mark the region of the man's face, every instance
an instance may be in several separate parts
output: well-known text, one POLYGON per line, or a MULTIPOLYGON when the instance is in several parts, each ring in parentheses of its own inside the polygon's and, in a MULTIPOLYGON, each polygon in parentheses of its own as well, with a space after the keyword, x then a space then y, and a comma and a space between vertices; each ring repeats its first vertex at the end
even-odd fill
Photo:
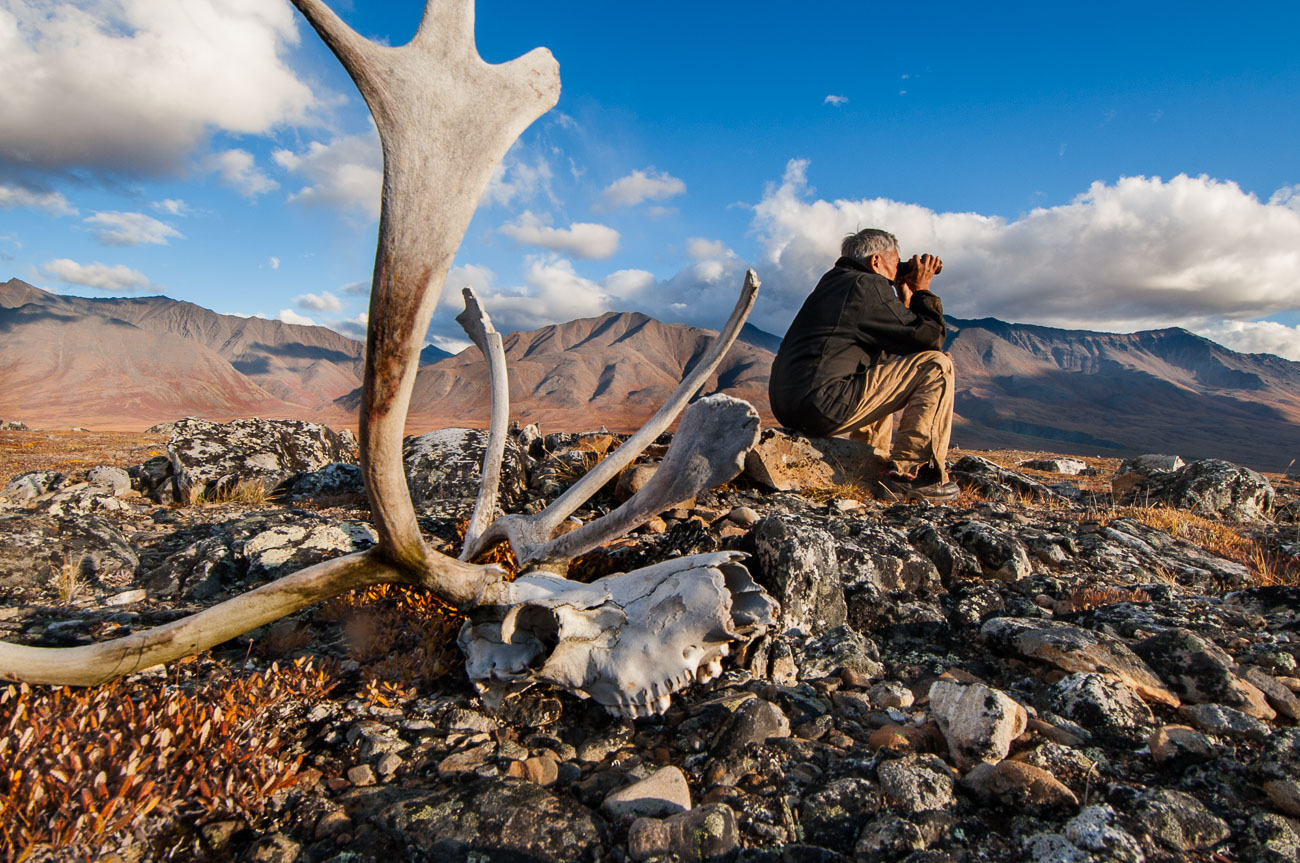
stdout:
POLYGON ((897 276, 898 268, 900 261, 900 255, 896 248, 884 253, 879 253, 873 256, 873 269, 879 274, 885 277, 890 281, 894 281, 897 276))

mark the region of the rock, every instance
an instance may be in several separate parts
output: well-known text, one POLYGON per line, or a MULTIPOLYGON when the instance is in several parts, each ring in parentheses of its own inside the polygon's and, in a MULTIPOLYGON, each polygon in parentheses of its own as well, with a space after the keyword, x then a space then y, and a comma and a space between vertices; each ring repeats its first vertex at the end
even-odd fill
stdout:
POLYGON ((267 493, 299 474, 316 470, 333 461, 356 461, 355 443, 320 424, 296 420, 241 419, 222 424, 187 417, 174 423, 168 447, 176 482, 183 495, 193 488, 207 493, 231 491, 241 483, 256 483, 267 493))
POLYGON ((869 822, 862 830, 853 853, 853 859, 859 863, 889 863, 912 857, 911 852, 922 852, 927 846, 926 836, 919 826, 907 819, 892 815, 884 815, 869 822))
POLYGON ((1090 853, 1074 846, 1063 835, 1055 833, 1035 833, 1025 838, 1023 845, 1029 860, 1035 863, 1096 863, 1097 859, 1090 853))
POLYGON ((842 438, 810 438, 790 433, 786 430, 768 428, 761 433, 759 442, 746 456, 744 473, 751 479, 769 488, 781 491, 799 491, 845 484, 861 484, 873 480, 883 469, 883 459, 869 446, 863 443, 842 438))
POLYGON ((65 478, 64 474, 54 471, 35 471, 21 474, 12 478, 0 493, 0 507, 9 506, 24 506, 39 497, 54 491, 61 486, 65 478))
POLYGON ((789 720, 778 706, 760 698, 748 699, 738 707, 728 728, 722 734, 716 751, 723 753, 738 753, 751 744, 762 744, 770 738, 788 738, 792 729, 789 720))
POLYGON ((1243 831, 1237 835, 1241 858, 1260 863, 1292 863, 1300 858, 1300 825, 1294 820, 1269 812, 1253 814, 1243 831))
POLYGON ((934 525, 924 522, 912 529, 908 534, 908 541, 932 562, 945 585, 950 585, 953 581, 961 579, 976 579, 982 577, 982 567, 973 554, 941 533, 934 525))
POLYGON ((1020 752, 1012 756, 1013 760, 1044 770, 1057 780, 1068 786, 1073 790, 1086 790, 1097 775, 1097 763, 1080 749, 1048 740, 1038 744, 1034 748, 1020 752))
POLYGON ((360 467, 358 465, 341 462, 332 462, 317 470, 300 475, 289 482, 282 491, 286 499, 295 499, 339 495, 360 495, 366 493, 360 467))
POLYGON ((1235 664, 1230 656, 1212 642, 1186 629, 1174 628, 1135 643, 1134 649, 1174 692, 1187 702, 1198 703, 1214 702, 1234 707, 1260 719, 1273 719, 1276 715, 1261 690, 1234 673, 1235 664))
POLYGON ((1062 500, 1061 496, 1041 483, 1015 471, 1003 468, 991 461, 977 456, 965 455, 950 466, 949 472, 954 481, 963 487, 974 490, 993 500, 1014 503, 1025 497, 1037 500, 1062 500))
POLYGON ((1117 472, 1118 475, 1137 473, 1149 476, 1160 473, 1166 473, 1175 471, 1184 466, 1185 462, 1179 457, 1175 455, 1153 454, 1144 454, 1127 459, 1122 462, 1117 472))
MULTIPOLYGON (((488 432, 483 430, 448 428, 404 439, 403 455, 407 479, 413 501, 418 510, 438 501, 456 501, 471 505, 477 496, 480 485, 482 463, 488 432)), ((527 492, 527 457, 517 442, 507 437, 501 470, 500 505, 509 510, 523 502, 527 492)))
POLYGON ((730 521, 742 527, 750 527, 757 523, 761 517, 759 513, 751 507, 745 506, 736 506, 726 516, 730 521))
POLYGON ((961 787, 983 803, 995 802, 1009 809, 1036 812, 1048 809, 1077 807, 1079 802, 1075 794, 1046 770, 1020 761, 1008 760, 999 763, 979 762, 961 781, 961 787))
POLYGON ((1179 709, 1179 715, 1194 726, 1213 736, 1240 738, 1257 742, 1265 740, 1271 733, 1269 726, 1250 715, 1238 710, 1218 704, 1196 704, 1186 705, 1179 709))
POLYGON ((1093 732, 1132 741, 1143 740, 1154 726, 1155 720, 1151 710, 1132 689, 1112 677, 1094 673, 1076 673, 1062 679, 1052 686, 1049 695, 1053 711, 1078 723, 1093 732))
POLYGON ((930 708, 947 742, 952 759, 959 769, 965 770, 981 762, 999 762, 1007 756, 1013 740, 1024 732, 1028 717, 1024 708, 1002 692, 982 684, 965 685, 942 679, 935 682, 929 690, 930 708))
POLYGON ((374 766, 374 769, 377 775, 384 778, 391 777, 403 763, 402 757, 393 752, 387 752, 379 756, 374 766))
POLYGON ((1067 672, 1092 672, 1110 677, 1133 689, 1146 700, 1176 708, 1181 702, 1128 646, 1115 637, 1058 621, 1038 621, 999 617, 987 621, 981 628, 981 634, 990 646, 1002 653, 1049 663, 1067 672))
POLYGON ((1172 762, 1176 765, 1210 760, 1215 757, 1214 745, 1203 733, 1188 726, 1176 725, 1166 725, 1157 729, 1148 736, 1147 743, 1153 758, 1157 763, 1172 762))
POLYGON ((955 805, 955 798, 953 794, 954 782, 950 769, 937 756, 909 755, 883 762, 877 768, 877 779, 881 789, 891 806, 910 814, 930 810, 945 809, 955 805))
POLYGON ((867 691, 867 697, 874 706, 883 709, 893 708, 906 709, 913 705, 915 697, 911 690, 899 681, 884 681, 871 686, 867 691))
POLYGON ((1276 713, 1295 721, 1300 720, 1300 698, 1272 675, 1259 668, 1253 666, 1246 669, 1243 675, 1244 679, 1263 693, 1269 705, 1276 713))
POLYGON ((174 480, 174 469, 170 457, 160 455, 146 460, 143 464, 130 468, 128 472, 132 479, 134 485, 140 492, 158 503, 168 504, 182 501, 179 491, 174 480))
POLYGON ((1158 788, 1145 790, 1126 811, 1129 832, 1138 837, 1148 836, 1156 840, 1167 849, 1177 852, 1189 852, 1212 847, 1228 837, 1230 831, 1227 823, 1213 813, 1196 798, 1186 793, 1169 789, 1158 788))
POLYGON ((1262 787, 1276 808, 1285 814, 1294 817, 1300 817, 1300 783, 1295 779, 1277 779, 1264 782, 1262 787))
POLYGON ((845 854, 851 853, 863 823, 873 816, 882 808, 884 801, 881 793, 874 783, 859 777, 847 777, 831 781, 804 794, 800 807, 800 820, 807 838, 826 848, 845 854))
POLYGON ((685 775, 677 766, 668 766, 658 770, 646 778, 611 793, 601 804, 601 811, 615 819, 634 816, 656 817, 677 814, 691 809, 691 798, 685 775))
POLYGON ((749 568, 755 579, 781 604, 781 614, 778 630, 797 629, 806 634, 822 632, 846 622, 847 609, 832 538, 823 530, 799 523, 784 515, 774 515, 763 519, 753 529, 754 558, 749 568))
POLYGON ((24 422, 11 420, 0 423, 0 431, 29 431, 30 429, 24 422))
MULTIPOLYGON (((942 592, 940 574, 930 559, 913 547, 906 534, 894 528, 859 520, 844 522, 843 529, 836 532, 836 555, 850 609, 850 623, 853 617, 855 600, 859 603, 879 603, 881 593, 905 592, 924 595, 942 592)), ((872 615, 859 612, 858 617, 868 620, 872 615)))
POLYGON ((1064 458, 1050 458, 1048 459, 1037 459, 1020 462, 1019 467, 1035 470, 1073 476, 1081 474, 1088 469, 1086 463, 1076 459, 1064 458))
POLYGON ((374 784, 376 780, 375 774, 370 765, 362 764, 353 767, 348 770, 346 774, 349 781, 354 785, 360 787, 368 786, 374 784))
POLYGON ((1267 479, 1255 471, 1218 459, 1195 460, 1173 472, 1151 476, 1134 488, 1132 497, 1146 501, 1162 501, 1172 506, 1193 511, 1209 518, 1221 518, 1233 521, 1254 521, 1266 517, 1273 503, 1274 489, 1267 479))
POLYGON ((986 575, 1010 582, 1027 577, 1032 571, 1026 548, 1017 538, 978 520, 957 524, 953 529, 954 539, 964 548, 975 556, 986 575))
POLYGON ((684 863, 696 861, 713 861, 725 859, 739 847, 739 837, 734 811, 724 803, 713 803, 663 819, 640 818, 631 825, 628 836, 628 854, 633 861, 644 861, 659 855, 671 854, 684 863))
POLYGON ((804 645, 796 654, 799 678, 807 680, 818 679, 848 669, 864 680, 880 676, 885 669, 879 660, 879 650, 872 640, 847 624, 835 627, 804 645))
POLYGON ((0 516, 0 599, 9 604, 43 603, 58 604, 92 596, 115 595, 135 580, 140 561, 134 546, 122 532, 101 518, 94 516, 71 518, 40 514, 0 516))
POLYGON ((370 822, 402 851, 392 859, 457 861, 482 860, 522 861, 527 860, 601 860, 606 853, 602 825, 592 812, 568 796, 562 796, 533 783, 508 779, 488 778, 466 783, 410 792, 371 817, 370 822))
POLYGON ((438 775, 445 777, 472 773, 480 766, 484 764, 493 753, 496 744, 485 743, 478 746, 448 755, 438 764, 438 775))
POLYGON ((261 837, 247 850, 242 859, 246 863, 295 863, 299 858, 301 848, 300 844, 280 833, 273 833, 261 837))
POLYGON ((1120 826, 1120 818, 1109 805, 1093 805, 1085 808, 1067 823, 1063 831, 1066 839, 1076 847, 1102 855, 1102 859, 1116 863, 1141 863, 1146 859, 1139 842, 1120 826))

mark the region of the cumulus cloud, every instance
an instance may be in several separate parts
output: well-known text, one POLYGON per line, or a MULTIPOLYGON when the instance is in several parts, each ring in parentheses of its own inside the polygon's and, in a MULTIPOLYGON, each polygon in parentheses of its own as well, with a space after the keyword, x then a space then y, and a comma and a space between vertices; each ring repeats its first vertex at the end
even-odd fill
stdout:
POLYGON ((838 107, 849 102, 849 98, 843 95, 829 94, 824 99, 824 104, 829 104, 833 106, 838 107))
POLYGON ((12 185, 0 184, 0 208, 5 209, 28 207, 43 210, 53 215, 76 215, 78 210, 71 207, 63 194, 55 192, 34 190, 12 185))
POLYGON ((150 244, 167 245, 169 238, 183 238, 182 234, 172 226, 144 214, 136 212, 100 211, 85 219, 85 223, 94 226, 94 237, 101 243, 112 246, 129 246, 150 244))
POLYGON ((301 315, 290 309, 286 308, 279 311, 275 319, 290 324, 315 326, 316 322, 312 318, 301 315))
POLYGON ((237 134, 261 134, 281 124, 305 122, 318 102, 289 64, 289 49, 299 40, 293 11, 286 0, 94 0, 74 4, 52 0, 5 0, 0 5, 0 79, 9 83, 0 90, 0 166, 35 173, 85 169, 151 176, 175 172, 215 129, 237 134))
POLYGON ((382 155, 377 134, 372 128, 370 133, 335 137, 330 143, 312 142, 305 151, 298 153, 285 149, 276 150, 273 155, 275 162, 289 172, 300 176, 308 183, 289 196, 289 201, 310 205, 328 205, 363 214, 371 220, 379 218, 382 187, 382 155))
POLYGON ((1295 361, 1300 361, 1300 328, 1272 321, 1220 321, 1191 327, 1197 333, 1239 352, 1246 353, 1264 353, 1273 354, 1295 361))
POLYGON ((58 258, 45 263, 41 269, 44 275, 67 283, 88 287, 112 293, 134 292, 154 287, 148 278, 142 273, 123 265, 109 265, 98 262, 84 265, 67 258, 58 258))
POLYGON ((342 304, 340 299, 329 291, 325 291, 320 294, 307 293, 296 296, 293 302, 301 309, 325 312, 342 312, 342 304))
POLYGON ((339 321, 328 322, 328 326, 338 332, 351 338, 363 341, 365 340, 368 321, 368 313, 363 312, 352 318, 339 321))
POLYGON ((554 201, 551 183, 553 176, 551 166, 545 158, 539 156, 532 164, 515 156, 513 149, 495 171, 484 194, 484 201, 493 204, 504 205, 516 200, 523 202, 531 200, 541 194, 554 201))
POLYGON ((720 240, 709 240, 702 238, 690 238, 687 242, 686 250, 689 257, 694 260, 701 260, 733 257, 734 253, 720 240))
POLYGON ((551 227, 540 217, 530 211, 524 211, 515 222, 503 225, 499 231, 523 245, 534 245, 586 259, 607 259, 618 251, 620 236, 616 230, 607 226, 593 223, 574 223, 565 229, 551 227))
POLYGON ((661 201, 683 194, 687 189, 684 181, 652 167, 643 170, 635 170, 630 174, 615 181, 603 190, 601 200, 601 208, 606 209, 634 206, 648 200, 661 201))
POLYGON ((935 284, 949 313, 961 317, 988 316, 1064 327, 1125 330, 1187 324, 1212 318, 1250 320, 1300 306, 1300 214, 1286 197, 1265 203, 1230 182, 1180 175, 1171 179, 1128 177, 1111 184, 1096 182, 1067 204, 1034 210, 1012 221, 973 213, 946 213, 883 198, 827 201, 813 198, 806 177, 807 161, 792 160, 780 184, 772 184, 755 207, 754 225, 762 242, 766 302, 755 323, 782 332, 816 279, 835 260, 842 237, 864 227, 882 226, 899 236, 905 254, 931 250, 943 256, 946 268, 935 284))
POLYGON ((174 216, 187 216, 191 211, 190 207, 183 199, 166 199, 152 203, 153 208, 159 211, 174 216))
POLYGON ((279 184, 256 165, 255 157, 246 150, 235 148, 211 155, 205 160, 208 169, 217 173, 226 184, 233 188, 243 196, 251 199, 278 188, 279 184))

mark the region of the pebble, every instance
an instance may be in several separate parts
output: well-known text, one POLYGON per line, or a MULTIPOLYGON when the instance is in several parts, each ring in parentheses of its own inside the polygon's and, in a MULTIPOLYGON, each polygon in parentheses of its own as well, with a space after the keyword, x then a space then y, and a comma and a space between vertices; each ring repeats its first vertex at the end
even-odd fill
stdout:
POLYGON ((1300 817, 1300 783, 1295 779, 1277 779, 1268 781, 1263 784, 1263 789, 1276 808, 1284 814, 1294 817, 1300 817))
POLYGON ((387 778, 392 776, 403 763, 403 759, 396 754, 390 752, 380 756, 375 763, 374 768, 377 775, 382 778, 387 778))
POLYGON ((361 764, 353 767, 347 770, 346 775, 351 784, 358 787, 363 787, 373 785, 376 780, 375 774, 369 764, 361 764))
POLYGON ((1169 761, 1183 762, 1208 761, 1216 756, 1212 741, 1204 734, 1188 726, 1180 725, 1168 725, 1157 729, 1147 737, 1148 747, 1154 760, 1158 763, 1169 761))
POLYGON ((759 513, 751 507, 745 506, 737 506, 730 511, 727 515, 728 519, 738 525, 746 528, 751 527, 759 521, 761 517, 759 513))
POLYGON ((1027 808, 1032 810, 1065 807, 1077 807, 1079 802, 1075 794, 1046 770, 1020 761, 1008 760, 995 764, 983 762, 974 767, 961 781, 961 787, 983 802, 995 801, 1011 809, 1027 808))
POLYGON ((438 772, 440 776, 449 776, 475 771, 493 754, 494 744, 487 743, 449 755, 439 763, 438 772))
POLYGON ((656 817, 677 814, 691 809, 691 797, 686 778, 681 769, 675 766, 668 766, 660 769, 642 780, 613 792, 606 797, 600 807, 605 814, 615 819, 631 816, 643 816, 656 817))

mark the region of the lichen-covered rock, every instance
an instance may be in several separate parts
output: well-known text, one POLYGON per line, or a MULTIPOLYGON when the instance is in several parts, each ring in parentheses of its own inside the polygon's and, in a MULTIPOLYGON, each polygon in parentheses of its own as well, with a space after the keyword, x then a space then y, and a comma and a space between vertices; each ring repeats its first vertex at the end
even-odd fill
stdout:
POLYGON ((982 577, 982 567, 974 555, 959 544, 946 536, 933 524, 923 522, 909 530, 908 541, 932 562, 945 585, 951 587, 952 582, 963 579, 976 579, 982 577))
POLYGON ((755 579, 781 605, 780 630, 797 629, 807 635, 822 632, 846 622, 847 610, 833 538, 825 531, 782 515, 773 515, 762 520, 752 531, 754 558, 749 568, 755 579))
POLYGON ((1014 502, 1023 497, 1039 500, 1064 500, 1059 494, 1041 483, 1018 472, 1004 468, 989 460, 978 456, 966 455, 950 466, 949 472, 954 481, 964 488, 971 489, 995 501, 1014 502))
POLYGON ((1185 702, 1198 703, 1215 702, 1236 708, 1260 719, 1273 719, 1277 713, 1268 705, 1266 696, 1255 686, 1235 673, 1235 663, 1229 655, 1211 641, 1185 629, 1174 628, 1135 643, 1134 650, 1185 702))
POLYGON ((1197 798, 1184 792, 1171 789, 1158 788, 1144 790, 1125 808, 1126 824, 1129 832, 1140 839, 1146 839, 1154 845, 1153 852, 1170 851, 1184 853, 1212 847, 1229 836, 1230 830, 1227 823, 1212 812, 1197 798))
POLYGON ((37 498, 53 491, 61 486, 65 478, 64 474, 54 471, 34 471, 21 474, 12 478, 0 492, 0 508, 22 506, 26 505, 37 498))
POLYGON ((723 803, 714 803, 664 819, 642 818, 633 823, 628 833, 628 853, 633 861, 645 861, 660 855, 672 855, 683 863, 700 863, 726 859, 739 847, 739 838, 734 810, 723 803))
POLYGON ((901 591, 923 595, 941 591, 942 585, 939 573, 932 561, 912 546, 906 534, 892 527, 856 520, 847 522, 835 532, 836 553, 852 621, 855 596, 862 602, 880 602, 880 594, 901 591))
POLYGON ((1210 735, 1223 738, 1237 738, 1258 742, 1266 740, 1273 730, 1265 723, 1246 713, 1220 704, 1187 704, 1179 709, 1179 715, 1186 721, 1210 735))
POLYGON ((905 813, 916 813, 929 810, 945 809, 955 805, 954 788, 954 779, 950 769, 941 759, 932 755, 909 755, 882 762, 877 768, 877 779, 882 791, 891 806, 905 813))
MULTIPOLYGON (((407 480, 415 507, 423 508, 441 501, 454 501, 471 505, 479 493, 483 458, 488 436, 488 431, 459 428, 448 428, 404 439, 403 452, 407 480)), ((527 456, 515 440, 507 436, 502 465, 499 490, 501 506, 509 510, 522 501, 527 492, 527 456)))
POLYGON ((808 642, 798 651, 795 657, 800 679, 813 680, 827 676, 843 669, 848 669, 863 678, 879 677, 885 669, 879 660, 879 650, 874 641, 847 623, 833 628, 808 642))
POLYGON ((800 812, 800 821, 808 838, 823 847, 844 854, 852 853, 856 840, 864 822, 877 813, 885 805, 881 792, 876 784, 859 777, 847 777, 833 780, 811 790, 803 796, 800 812))
POLYGON ((1132 741, 1142 740, 1153 728, 1155 720, 1151 710, 1133 690, 1113 678, 1093 673, 1076 673, 1063 678, 1051 687, 1049 698, 1052 710, 1097 734, 1132 741))
POLYGON ((1145 454, 1125 459, 1117 470, 1118 475, 1133 473, 1138 473, 1148 476, 1176 471, 1185 465, 1184 460, 1177 455, 1155 454, 1145 454))
POLYGON ((66 602, 83 595, 101 595, 118 592, 135 580, 140 558, 124 533, 97 516, 72 518, 37 514, 0 516, 0 599, 7 603, 51 603, 66 602))
POLYGON ((86 482, 92 486, 103 488, 118 496, 128 495, 132 488, 131 478, 128 471, 118 467, 105 465, 101 465, 90 469, 87 473, 86 482))
POLYGON ((800 491, 849 483, 860 484, 871 482, 883 469, 884 461, 871 447, 861 442, 840 438, 809 438, 781 429, 764 429, 758 443, 746 456, 744 474, 765 487, 781 491, 800 491))
POLYGON ((1029 460, 1018 463, 1020 467, 1047 472, 1069 475, 1078 475, 1087 470, 1087 464, 1077 459, 1063 458, 1036 459, 1029 460))
POLYGON ((1141 863, 1146 859, 1140 843, 1121 827, 1121 819, 1111 806, 1103 804, 1087 807, 1067 823, 1063 832, 1066 839, 1074 846, 1100 855, 1100 859, 1117 863, 1141 863))
POLYGON ((980 762, 960 781, 961 788, 983 803, 995 803, 1017 811, 1037 812, 1051 809, 1076 807, 1079 801, 1076 795, 1049 772, 1039 767, 1018 761, 1007 760, 999 763, 980 762))
POLYGON ((271 491, 296 475, 316 470, 332 462, 356 460, 356 452, 350 438, 319 424, 296 420, 239 419, 228 423, 216 423, 188 417, 173 424, 168 450, 178 488, 183 496, 196 488, 208 493, 231 490, 241 483, 258 483, 266 491, 271 491))
POLYGON ((980 521, 969 521, 956 525, 953 529, 953 537, 961 546, 974 555, 979 562, 985 574, 1009 582, 1015 581, 1028 576, 1033 572, 1025 546, 1014 536, 980 521))
POLYGON ((359 465, 340 462, 332 462, 319 469, 299 476, 290 481, 283 489, 283 496, 288 499, 310 498, 339 495, 360 495, 365 493, 364 481, 359 465))
POLYGON ((1095 672, 1112 678, 1131 688, 1146 700, 1175 707, 1181 703, 1177 696, 1168 690, 1158 676, 1122 641, 1112 636, 1058 621, 1040 621, 998 617, 986 622, 981 628, 981 635, 991 647, 1002 653, 1049 663, 1067 672, 1095 672))
POLYGON ((929 693, 931 711, 948 744, 949 751, 957 767, 964 770, 982 762, 996 763, 1007 756, 1013 740, 1024 732, 1028 718, 1024 708, 1004 693, 983 684, 967 684, 940 679, 931 686, 929 693))
POLYGON ((1191 510, 1206 517, 1216 517, 1240 522, 1258 520, 1267 516, 1273 504, 1274 490, 1268 479, 1255 471, 1218 459, 1195 460, 1173 472, 1150 476, 1133 490, 1133 497, 1148 501, 1162 501, 1179 508, 1191 510))

